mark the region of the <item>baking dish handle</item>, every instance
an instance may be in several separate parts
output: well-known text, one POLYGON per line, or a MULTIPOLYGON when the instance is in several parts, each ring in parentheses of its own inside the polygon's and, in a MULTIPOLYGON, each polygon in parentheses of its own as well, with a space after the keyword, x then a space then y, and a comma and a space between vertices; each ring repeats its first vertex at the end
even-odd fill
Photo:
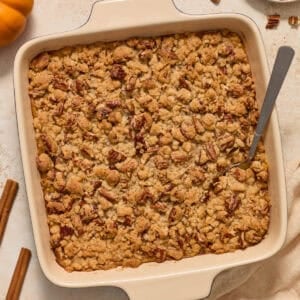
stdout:
POLYGON ((151 0, 107 0, 103 1, 99 1, 94 3, 89 17, 86 23, 76 30, 83 33, 88 32, 88 33, 101 30, 108 30, 114 28, 129 27, 132 25, 137 26, 147 23, 145 22, 156 24, 160 22, 165 21, 170 17, 175 15, 179 18, 184 18, 184 14, 180 13, 174 5, 172 0, 155 1, 151 0))
POLYGON ((119 285, 127 294, 130 300, 148 300, 161 299, 168 300, 197 299, 201 299, 206 297, 210 294, 212 283, 217 274, 219 274, 222 270, 219 269, 215 270, 211 270, 181 275, 169 277, 156 277, 152 279, 129 282, 123 285, 119 285))

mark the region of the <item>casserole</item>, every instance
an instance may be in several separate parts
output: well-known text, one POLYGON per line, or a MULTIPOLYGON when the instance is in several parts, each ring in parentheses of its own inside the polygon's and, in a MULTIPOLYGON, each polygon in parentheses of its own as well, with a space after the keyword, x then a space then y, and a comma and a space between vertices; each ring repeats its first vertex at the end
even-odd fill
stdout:
POLYGON ((283 165, 278 124, 275 111, 272 116, 265 137, 266 152, 269 159, 270 175, 269 187, 272 204, 271 221, 268 235, 260 244, 242 251, 217 255, 205 255, 185 259, 176 262, 152 263, 144 264, 135 269, 116 269, 105 271, 81 272, 68 273, 56 263, 54 255, 49 246, 49 234, 39 174, 35 167, 36 149, 30 102, 27 93, 28 82, 27 77, 27 72, 30 60, 42 51, 53 50, 69 45, 90 43, 98 41, 120 40, 135 36, 153 36, 180 32, 213 30, 225 28, 238 33, 244 40, 256 85, 257 98, 260 104, 263 98, 268 78, 268 69, 263 45, 258 29, 253 21, 242 15, 225 14, 196 16, 185 15, 176 10, 170 0, 159 4, 149 0, 125 0, 120 1, 96 2, 88 22, 80 28, 74 31, 36 39, 28 42, 21 48, 16 56, 14 74, 16 104, 21 150, 27 191, 36 246, 40 264, 47 278, 57 285, 68 287, 82 287, 108 285, 117 286, 124 289, 131 299, 192 299, 204 297, 209 294, 212 281, 216 275, 227 268, 261 260, 271 256, 279 250, 285 239, 286 225, 286 198, 283 165))

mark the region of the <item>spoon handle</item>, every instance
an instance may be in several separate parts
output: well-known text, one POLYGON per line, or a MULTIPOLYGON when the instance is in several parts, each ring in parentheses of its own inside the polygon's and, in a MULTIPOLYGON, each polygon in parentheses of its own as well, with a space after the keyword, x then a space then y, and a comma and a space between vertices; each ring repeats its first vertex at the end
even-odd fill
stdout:
POLYGON ((273 109, 274 104, 276 100, 285 78, 294 56, 295 52, 291 47, 286 46, 282 46, 278 50, 269 83, 267 89, 264 101, 261 109, 259 118, 258 122, 248 156, 248 161, 252 160, 255 154, 258 143, 264 131, 266 125, 269 119, 273 109))

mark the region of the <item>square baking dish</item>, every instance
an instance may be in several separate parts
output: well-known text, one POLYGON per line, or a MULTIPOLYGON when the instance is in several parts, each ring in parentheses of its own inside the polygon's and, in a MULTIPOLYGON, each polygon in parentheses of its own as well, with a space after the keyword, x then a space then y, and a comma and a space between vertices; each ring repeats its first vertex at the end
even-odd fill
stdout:
POLYGON ((168 261, 161 263, 146 263, 134 269, 130 268, 69 273, 57 264, 49 243, 49 232, 39 173, 36 167, 36 157, 37 151, 33 125, 30 100, 28 94, 28 80, 27 75, 29 64, 32 58, 43 51, 54 50, 70 45, 87 44, 99 41, 121 40, 136 36, 153 36, 184 32, 190 32, 216 30, 225 28, 240 34, 245 44, 256 86, 257 99, 260 105, 263 99, 269 76, 268 66, 261 35, 255 23, 246 16, 237 14, 193 15, 186 15, 176 9, 171 0, 160 1, 142 0, 113 0, 95 3, 88 21, 77 30, 39 38, 29 41, 20 48, 15 58, 14 73, 15 94, 17 118, 22 159, 26 186, 35 242, 39 261, 44 273, 49 280, 58 285, 68 287, 116 286, 125 290, 131 299, 197 299, 207 296, 210 291, 212 282, 216 275, 225 269, 266 259, 276 253, 281 247, 285 239, 287 223, 286 190, 279 128, 275 109, 272 115, 264 139, 270 169, 269 190, 272 204, 270 225, 268 233, 263 241, 257 245, 246 249, 220 255, 210 254, 202 255, 177 261, 168 261))

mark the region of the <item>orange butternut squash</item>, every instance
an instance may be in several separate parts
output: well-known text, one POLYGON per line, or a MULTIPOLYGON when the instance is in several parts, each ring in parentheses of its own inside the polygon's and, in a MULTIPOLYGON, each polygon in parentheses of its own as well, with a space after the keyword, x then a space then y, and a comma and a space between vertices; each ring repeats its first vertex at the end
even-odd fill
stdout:
POLYGON ((27 18, 32 9, 33 5, 33 0, 0 0, 0 47, 8 44, 15 40, 21 33, 24 30, 27 18))

